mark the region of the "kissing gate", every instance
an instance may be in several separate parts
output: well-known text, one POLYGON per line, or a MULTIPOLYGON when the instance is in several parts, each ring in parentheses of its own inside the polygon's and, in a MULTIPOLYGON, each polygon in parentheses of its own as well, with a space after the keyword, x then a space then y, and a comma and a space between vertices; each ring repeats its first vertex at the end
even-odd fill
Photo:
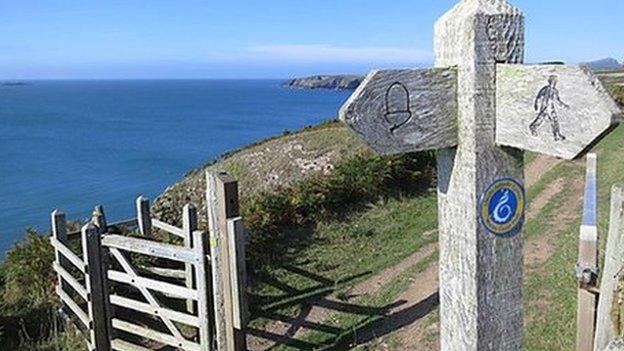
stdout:
POLYGON ((76 321, 77 327, 85 333, 89 350, 114 350, 125 351, 148 350, 153 346, 169 346, 182 350, 241 350, 245 348, 243 330, 247 320, 246 275, 244 248, 245 235, 238 209, 237 183, 223 173, 207 173, 207 197, 210 235, 198 230, 197 211, 193 205, 185 205, 183 211, 183 227, 179 228, 150 217, 148 200, 142 197, 137 198, 137 217, 108 225, 101 205, 96 207, 91 221, 78 232, 68 233, 65 214, 57 210, 52 213, 52 242, 55 252, 54 270, 58 273, 57 293, 63 305, 62 311, 76 321), (157 241, 154 234, 157 230, 161 231, 157 241), (164 241, 181 243, 171 244, 164 241))

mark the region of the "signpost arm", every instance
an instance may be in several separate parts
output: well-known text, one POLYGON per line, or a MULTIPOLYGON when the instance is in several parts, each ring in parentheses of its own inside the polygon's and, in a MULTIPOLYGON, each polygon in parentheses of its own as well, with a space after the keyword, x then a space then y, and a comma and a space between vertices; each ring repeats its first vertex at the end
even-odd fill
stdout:
POLYGON ((523 239, 520 234, 510 238, 499 238, 487 232, 479 223, 477 210, 480 197, 488 185, 500 177, 510 177, 523 181, 523 152, 517 149, 497 147, 495 143, 496 95, 495 80, 496 62, 517 63, 523 62, 524 34, 524 17, 518 10, 501 0, 489 1, 463 0, 439 20, 435 28, 436 67, 458 66, 458 146, 453 148, 442 149, 437 152, 440 255, 441 350, 521 350, 523 333, 522 287, 523 263, 523 239))

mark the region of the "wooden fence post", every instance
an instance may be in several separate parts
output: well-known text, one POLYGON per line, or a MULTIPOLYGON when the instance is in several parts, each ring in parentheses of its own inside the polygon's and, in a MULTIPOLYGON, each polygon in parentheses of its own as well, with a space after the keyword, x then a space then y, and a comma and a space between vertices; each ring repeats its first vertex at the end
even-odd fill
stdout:
POLYGON ((618 327, 612 319, 612 310, 614 306, 614 295, 618 289, 618 285, 624 266, 624 183, 613 185, 611 193, 611 206, 609 227, 609 231, 606 246, 606 250, 600 288, 594 350, 599 351, 605 350, 611 341, 618 336, 618 327))
POLYGON ((246 339, 244 331, 234 327, 231 279, 230 275, 229 244, 227 239, 228 227, 227 220, 239 216, 238 186, 236 181, 224 172, 216 172, 208 171, 206 175, 207 187, 206 195, 207 210, 209 223, 214 302, 216 336, 218 351, 238 351, 246 349, 246 339))
POLYGON ((148 198, 141 196, 139 196, 136 200, 137 220, 139 228, 140 233, 145 237, 152 238, 152 228, 150 212, 150 203, 148 198))
POLYGON ((110 317, 108 314, 108 298, 107 279, 105 275, 107 271, 103 264, 101 237, 99 229, 92 223, 83 227, 81 231, 82 246, 84 259, 87 266, 87 273, 85 278, 86 288, 89 299, 87 303, 88 307, 88 313, 91 324, 89 332, 90 334, 91 347, 95 350, 110 350, 110 317))
POLYGON ((199 341, 203 351, 213 350, 214 348, 212 333, 213 331, 213 320, 214 313, 211 300, 212 292, 212 283, 208 257, 210 249, 206 241, 207 237, 203 231, 195 231, 192 233, 193 239, 193 249, 197 252, 200 257, 200 261, 195 267, 194 271, 198 294, 197 305, 199 324, 199 341))
MULTIPOLYGON (((51 214, 51 218, 52 236, 59 242, 66 247, 68 244, 66 214, 58 210, 54 210, 51 214)), ((62 268, 69 271, 69 265, 65 258, 59 253, 58 249, 54 248, 55 256, 55 262, 62 268)), ((66 292, 66 285, 63 278, 62 278, 61 274, 57 274, 58 279, 57 281, 58 287, 61 291, 66 292)))
POLYGON ((235 328, 244 332, 249 318, 247 296, 246 292, 247 288, 246 260, 245 251, 246 235, 242 218, 238 217, 233 219, 228 220, 228 232, 230 256, 230 274, 232 281, 233 314, 234 326, 235 328))
POLYGON ((579 255, 576 272, 578 283, 577 334, 577 351, 589 351, 593 350, 596 315, 597 296, 594 290, 596 285, 596 280, 598 272, 598 249, 597 242, 598 238, 597 227, 597 201, 596 154, 587 154, 587 166, 586 183, 584 199, 583 221, 580 230, 579 251, 579 255))
POLYGON ((100 233, 102 234, 107 232, 107 226, 106 215, 105 217, 103 206, 99 205, 96 205, 92 214, 92 223, 98 228, 100 233))
MULTIPOLYGON (((183 208, 183 224, 184 242, 184 246, 189 249, 193 248, 193 233, 198 229, 197 214, 196 207, 191 204, 186 204, 183 208)), ((193 271, 193 265, 188 263, 185 266, 185 279, 187 287, 192 289, 195 285, 193 271)), ((187 310, 190 314, 194 312, 194 303, 192 299, 188 299, 187 302, 187 310)))

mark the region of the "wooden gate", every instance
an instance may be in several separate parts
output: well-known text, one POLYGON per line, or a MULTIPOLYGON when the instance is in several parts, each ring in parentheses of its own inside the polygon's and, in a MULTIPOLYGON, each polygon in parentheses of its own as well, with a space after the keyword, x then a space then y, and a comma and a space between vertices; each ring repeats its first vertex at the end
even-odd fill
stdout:
MULTIPOLYGON (((111 261, 108 266, 106 275, 109 282, 125 285, 109 295, 109 303, 116 308, 110 318, 113 334, 117 331, 147 339, 184 350, 194 351, 202 349, 201 345, 211 345, 211 327, 209 299, 211 295, 210 286, 207 284, 211 279, 207 269, 207 254, 204 232, 194 230, 192 234, 194 246, 191 248, 118 235, 106 235, 102 237, 101 244, 102 252, 110 253, 111 261), (188 287, 174 282, 141 273, 150 271, 140 267, 131 258, 132 253, 190 265, 194 274, 195 286, 188 287), (133 311, 149 315, 164 325, 164 331, 156 326, 148 327, 140 325, 132 321, 133 311), (197 332, 183 334, 183 325, 190 328, 195 328, 197 332), (192 341, 188 334, 195 336, 192 341), (190 306, 190 310, 183 310, 190 306)), ((132 342, 128 340, 114 339, 113 349, 126 350, 123 345, 132 342)))
MULTIPOLYGON (((211 229, 211 234, 198 230, 197 213, 193 205, 185 205, 183 211, 183 227, 180 228, 150 217, 148 199, 141 197, 137 199, 137 218, 107 225, 103 207, 97 206, 90 222, 78 232, 67 233, 66 215, 59 211, 52 212, 52 244, 55 250, 54 268, 58 275, 57 293, 63 305, 62 310, 74 320, 79 330, 84 332, 89 350, 108 350, 131 351, 157 349, 167 346, 180 350, 196 351, 203 350, 245 350, 244 328, 247 320, 246 289, 246 272, 244 262, 244 233, 241 217, 221 217, 225 214, 239 213, 226 208, 224 201, 214 201, 208 211, 215 225, 223 219, 225 230, 211 229), (218 340, 224 334, 239 335, 240 341, 232 344, 230 339, 218 340)), ((238 206, 237 199, 227 204, 238 206)))

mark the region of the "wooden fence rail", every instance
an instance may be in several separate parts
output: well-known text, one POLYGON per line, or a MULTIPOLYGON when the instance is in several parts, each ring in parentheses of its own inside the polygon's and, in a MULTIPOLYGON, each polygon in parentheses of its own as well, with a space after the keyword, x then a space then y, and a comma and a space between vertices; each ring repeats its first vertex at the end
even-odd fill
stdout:
POLYGON ((67 233, 66 214, 59 211, 52 212, 52 233, 51 242, 55 252, 54 270, 57 274, 57 292, 63 305, 63 311, 76 318, 78 327, 85 332, 89 350, 105 350, 134 351, 148 350, 143 340, 181 350, 200 350, 237 351, 246 350, 245 332, 248 316, 245 257, 245 232, 238 211, 237 182, 220 172, 208 189, 211 201, 209 208, 210 235, 198 229, 197 209, 190 204, 183 207, 181 228, 151 217, 148 198, 140 197, 136 200, 137 217, 108 225, 102 206, 95 207, 92 219, 77 232, 67 233), (183 240, 178 245, 158 241, 158 230, 183 240), (139 237, 121 235, 129 230, 138 233, 139 237), (226 334, 233 339, 219 340, 226 334), (79 242, 69 243, 79 238, 79 242))

